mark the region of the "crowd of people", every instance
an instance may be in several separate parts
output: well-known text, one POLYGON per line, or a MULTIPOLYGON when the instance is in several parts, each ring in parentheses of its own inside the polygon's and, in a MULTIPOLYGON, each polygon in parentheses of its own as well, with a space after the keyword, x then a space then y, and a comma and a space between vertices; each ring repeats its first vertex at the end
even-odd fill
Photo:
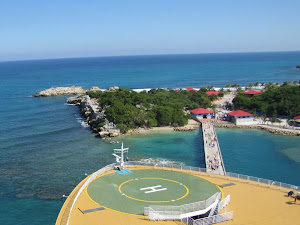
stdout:
POLYGON ((209 127, 213 125, 210 123, 204 123, 202 124, 205 134, 205 146, 208 147, 211 154, 207 154, 206 159, 207 168, 213 170, 213 171, 218 169, 221 164, 220 159, 219 152, 218 148, 214 148, 217 146, 217 138, 214 129, 211 127, 209 127))

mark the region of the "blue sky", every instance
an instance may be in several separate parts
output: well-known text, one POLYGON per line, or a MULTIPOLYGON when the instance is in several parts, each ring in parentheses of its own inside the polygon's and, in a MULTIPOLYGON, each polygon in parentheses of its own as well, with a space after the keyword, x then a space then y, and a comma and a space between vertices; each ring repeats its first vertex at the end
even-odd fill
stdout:
POLYGON ((97 0, 78 1, 60 0, 43 1, 39 0, 1 0, 0 5, 0 61, 7 60, 32 59, 95 56, 126 55, 165 54, 232 52, 288 51, 295 51, 300 50, 300 31, 299 27, 300 15, 300 1, 282 0, 278 1, 264 0, 221 1, 183 0, 109 0, 105 1, 97 0))

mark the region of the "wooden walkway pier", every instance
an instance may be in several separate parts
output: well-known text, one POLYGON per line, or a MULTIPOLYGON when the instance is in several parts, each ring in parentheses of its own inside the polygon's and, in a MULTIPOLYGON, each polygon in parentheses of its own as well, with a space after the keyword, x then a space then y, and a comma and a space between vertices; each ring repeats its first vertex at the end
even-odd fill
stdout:
POLYGON ((225 168, 220 148, 217 136, 213 125, 211 122, 207 122, 201 121, 202 123, 203 140, 204 144, 205 159, 207 171, 209 173, 224 175, 226 174, 225 168))

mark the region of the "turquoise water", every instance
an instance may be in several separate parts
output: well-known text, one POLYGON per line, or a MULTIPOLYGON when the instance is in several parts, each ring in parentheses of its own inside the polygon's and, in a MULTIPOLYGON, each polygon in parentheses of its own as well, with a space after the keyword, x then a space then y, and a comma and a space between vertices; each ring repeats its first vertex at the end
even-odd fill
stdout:
MULTIPOLYGON (((112 149, 119 146, 106 143, 101 139, 95 138, 90 130, 82 126, 78 107, 65 105, 66 96, 45 98, 33 98, 29 96, 40 90, 54 86, 82 85, 87 88, 95 85, 105 88, 115 85, 132 88, 167 87, 171 88, 209 85, 224 86, 228 83, 238 83, 245 85, 255 82, 282 82, 286 80, 299 80, 300 71, 295 69, 300 60, 300 51, 290 53, 208 54, 197 55, 116 57, 9 62, 0 62, 0 96, 1 100, 0 121, 0 224, 54 224, 64 200, 61 195, 67 195, 85 177, 84 173, 91 173, 114 160, 111 155, 112 149)), ((299 185, 300 181, 297 175, 300 171, 299 164, 300 138, 279 136, 260 131, 250 130, 217 130, 227 171, 262 177, 299 185)), ((161 158, 184 163, 188 165, 204 167, 202 140, 198 130, 189 133, 168 132, 152 133, 120 137, 130 149, 129 157, 144 158, 161 158)))
POLYGON ((300 177, 296 175, 296 171, 300 171, 299 154, 300 150, 299 143, 300 139, 299 137, 281 136, 269 133, 265 131, 250 129, 246 130, 230 129, 217 129, 217 133, 220 144, 222 150, 222 154, 225 165, 227 171, 269 179, 298 185, 300 184, 300 177), (298 152, 298 155, 293 155, 294 151, 298 152))
POLYGON ((122 141, 128 146, 130 147, 130 153, 129 158, 137 159, 144 158, 151 158, 158 159, 156 158, 166 159, 177 162, 184 163, 190 166, 205 167, 203 144, 202 134, 201 130, 197 129, 197 130, 190 132, 159 131, 138 134, 118 137, 117 140, 122 141))

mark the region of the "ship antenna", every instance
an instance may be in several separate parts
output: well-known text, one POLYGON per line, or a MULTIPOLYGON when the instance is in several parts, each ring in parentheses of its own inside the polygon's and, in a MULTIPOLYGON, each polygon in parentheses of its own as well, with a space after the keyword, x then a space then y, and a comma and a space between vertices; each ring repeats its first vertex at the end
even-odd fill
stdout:
POLYGON ((125 153, 129 154, 128 153, 129 148, 124 148, 123 142, 122 141, 121 149, 114 149, 114 154, 111 155, 115 156, 117 164, 118 163, 120 163, 120 169, 123 170, 124 168, 124 153, 125 153), (121 155, 116 155, 119 154, 121 155))

